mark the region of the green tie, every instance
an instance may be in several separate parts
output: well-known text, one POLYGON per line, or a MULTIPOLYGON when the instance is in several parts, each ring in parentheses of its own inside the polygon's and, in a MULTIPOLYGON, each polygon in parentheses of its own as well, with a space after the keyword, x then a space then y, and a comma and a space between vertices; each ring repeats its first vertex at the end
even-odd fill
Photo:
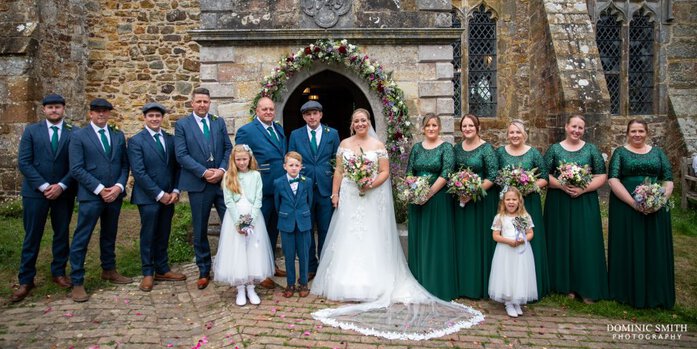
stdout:
POLYGON ((202 118, 201 121, 203 125, 203 134, 206 139, 210 139, 210 131, 205 118, 202 118))
POLYGON ((270 126, 266 128, 270 135, 273 140, 278 144, 279 142, 279 140, 275 132, 274 131, 272 126, 270 126))
POLYGON ((311 130, 311 138, 310 142, 311 148, 313 154, 316 154, 318 149, 316 137, 316 130, 311 130))
POLYGON ((54 153, 55 154, 58 148, 58 144, 59 140, 58 135, 58 127, 56 126, 52 126, 50 127, 53 131, 53 133, 51 137, 51 146, 52 150, 54 153))
POLYGON ((154 135, 156 142, 159 146, 161 152, 163 156, 166 155, 164 145, 161 143, 160 138, 162 135, 158 133, 154 135))
POLYGON ((105 134, 105 130, 104 129, 100 129, 99 131, 101 139, 102 145, 103 143, 105 153, 107 156, 111 154, 111 147, 105 134))

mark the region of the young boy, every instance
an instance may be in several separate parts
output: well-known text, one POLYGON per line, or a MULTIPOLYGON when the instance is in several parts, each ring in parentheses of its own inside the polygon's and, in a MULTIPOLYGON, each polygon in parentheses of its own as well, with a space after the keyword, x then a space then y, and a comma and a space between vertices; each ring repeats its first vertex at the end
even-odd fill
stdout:
POLYGON ((283 293, 286 298, 292 297, 295 291, 295 259, 297 255, 299 262, 299 277, 298 281, 300 285, 297 290, 301 298, 309 295, 309 290, 307 286, 308 280, 309 254, 312 224, 310 208, 312 201, 313 187, 311 179, 299 175, 302 165, 302 155, 292 150, 285 155, 283 166, 287 173, 274 181, 274 192, 275 206, 278 212, 278 222, 277 227, 281 236, 287 274, 287 286, 283 293))

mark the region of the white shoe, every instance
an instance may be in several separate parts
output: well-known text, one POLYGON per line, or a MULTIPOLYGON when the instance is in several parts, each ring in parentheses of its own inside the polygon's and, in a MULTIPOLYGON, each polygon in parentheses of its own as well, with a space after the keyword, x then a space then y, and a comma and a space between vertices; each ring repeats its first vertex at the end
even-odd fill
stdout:
POLYGON ((515 318, 519 317, 518 316, 518 314, 513 304, 511 303, 506 303, 505 306, 506 311, 509 316, 515 318))
POLYGON ((253 285, 247 285, 246 288, 247 291, 247 295, 251 304, 256 305, 260 304, 261 301, 259 297, 255 291, 255 286, 253 285))
POLYGON ((237 291, 236 304, 239 306, 243 306, 246 304, 247 300, 245 294, 245 286, 238 286, 237 289, 238 293, 237 291))
POLYGON ((524 314, 523 313, 523 312, 520 304, 513 304, 513 305, 515 309, 515 310, 519 316, 524 314))

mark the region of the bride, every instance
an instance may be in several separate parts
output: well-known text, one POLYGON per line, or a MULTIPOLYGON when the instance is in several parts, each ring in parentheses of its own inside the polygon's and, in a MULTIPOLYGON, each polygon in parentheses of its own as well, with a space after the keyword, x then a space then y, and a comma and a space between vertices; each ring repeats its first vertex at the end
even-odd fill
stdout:
POLYGON ((371 125, 368 110, 358 109, 352 114, 351 127, 352 136, 342 141, 339 146, 333 182, 332 201, 335 208, 321 255, 319 267, 311 289, 311 293, 337 301, 349 301, 364 302, 335 308, 323 309, 312 314, 314 318, 332 326, 355 330, 361 333, 392 339, 420 340, 443 336, 474 325, 485 319, 482 314, 472 308, 453 302, 445 302, 430 294, 416 280, 409 271, 399 240, 395 219, 389 175, 389 163, 387 151, 375 135, 371 125), (351 180, 345 177, 344 164, 361 155, 379 165, 370 183, 360 188, 351 180))

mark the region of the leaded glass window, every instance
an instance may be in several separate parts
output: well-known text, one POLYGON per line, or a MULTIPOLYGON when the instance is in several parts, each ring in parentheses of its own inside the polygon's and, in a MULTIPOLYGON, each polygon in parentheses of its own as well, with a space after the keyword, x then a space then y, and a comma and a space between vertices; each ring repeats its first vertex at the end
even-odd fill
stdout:
POLYGON ((468 96, 469 112, 479 116, 496 116, 496 52, 496 23, 491 14, 482 4, 472 14, 468 26, 468 96))
POLYGON ((608 90, 610 95, 611 103, 611 114, 615 115, 620 114, 620 77, 622 50, 621 41, 621 23, 616 16, 603 12, 600 16, 596 26, 596 40, 608 90))
MULTIPOLYGON (((456 118, 462 115, 462 84, 461 80, 462 70, 462 44, 461 40, 457 40, 450 45, 453 47, 453 60, 452 62, 454 70, 453 78, 454 96, 453 95, 454 103, 454 114, 456 118)), ((452 28, 461 28, 461 22, 456 12, 452 12, 452 28)))
POLYGON ((634 115, 649 114, 653 112, 654 72, 654 60, 653 56, 654 34, 654 27, 648 16, 636 12, 633 16, 629 28, 629 65, 628 69, 629 105, 629 114, 634 115))

